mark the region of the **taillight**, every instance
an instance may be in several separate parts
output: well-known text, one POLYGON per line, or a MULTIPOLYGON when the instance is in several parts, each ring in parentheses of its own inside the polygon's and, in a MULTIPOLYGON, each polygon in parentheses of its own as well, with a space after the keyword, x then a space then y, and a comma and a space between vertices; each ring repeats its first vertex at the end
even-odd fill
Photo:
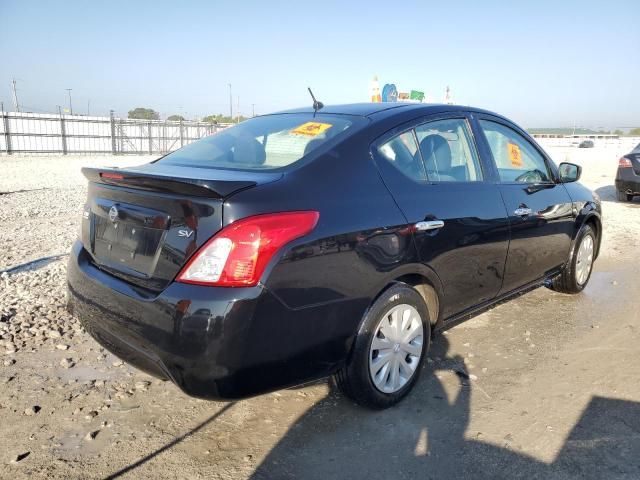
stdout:
POLYGON ((632 167, 632 163, 631 163, 630 159, 629 159, 625 157, 621 157, 619 160, 619 162, 618 166, 623 168, 628 167, 632 167))
POLYGON ((257 284, 269 261, 282 246, 311 232, 315 227, 319 218, 319 213, 315 211, 296 211, 252 216, 237 221, 224 228, 205 243, 202 247, 188 262, 176 278, 178 282, 204 285, 229 287, 252 286, 257 284))
POLYGON ((105 178, 108 180, 121 180, 125 177, 121 173, 105 172, 101 172, 100 174, 100 178, 105 178))

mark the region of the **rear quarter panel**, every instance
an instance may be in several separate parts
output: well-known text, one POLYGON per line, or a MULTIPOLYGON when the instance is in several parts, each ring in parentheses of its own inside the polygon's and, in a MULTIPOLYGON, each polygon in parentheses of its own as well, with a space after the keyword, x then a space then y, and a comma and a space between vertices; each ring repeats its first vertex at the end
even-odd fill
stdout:
POLYGON ((290 308, 298 309, 330 302, 356 302, 362 314, 374 297, 390 280, 410 269, 407 265, 419 265, 411 232, 406 226, 406 221, 381 180, 369 154, 370 130, 356 134, 330 150, 320 148, 305 165, 286 174, 283 180, 241 192, 231 197, 223 207, 224 224, 248 216, 263 213, 298 210, 316 210, 320 212, 319 224, 311 234, 290 244, 272 261, 263 278, 266 287, 290 308))

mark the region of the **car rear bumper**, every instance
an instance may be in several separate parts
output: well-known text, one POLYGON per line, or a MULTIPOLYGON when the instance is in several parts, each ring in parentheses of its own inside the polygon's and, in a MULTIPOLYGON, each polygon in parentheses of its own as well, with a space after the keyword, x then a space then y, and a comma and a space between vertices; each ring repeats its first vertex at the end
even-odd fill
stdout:
POLYGON ((359 322, 359 302, 345 301, 292 310, 262 286, 247 288, 218 288, 172 283, 159 296, 135 287, 104 272, 93 265, 88 254, 79 241, 72 249, 68 267, 68 308, 100 344, 127 362, 153 375, 171 380, 188 394, 209 399, 237 399, 304 382, 331 374, 346 358, 359 322))
POLYGON ((615 184, 617 190, 625 193, 630 194, 640 195, 640 175, 636 174, 633 168, 619 168, 616 175, 615 184))

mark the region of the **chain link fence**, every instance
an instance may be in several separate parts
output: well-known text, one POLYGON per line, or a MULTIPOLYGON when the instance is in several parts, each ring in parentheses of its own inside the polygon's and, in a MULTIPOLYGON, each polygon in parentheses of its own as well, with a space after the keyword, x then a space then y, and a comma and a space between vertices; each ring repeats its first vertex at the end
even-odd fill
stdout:
POLYGON ((17 153, 48 154, 164 154, 229 126, 228 124, 214 124, 206 122, 188 121, 172 121, 125 119, 115 117, 112 110, 109 117, 56 114, 46 114, 15 112, 6 112, 0 103, 0 152, 9 155, 17 153))

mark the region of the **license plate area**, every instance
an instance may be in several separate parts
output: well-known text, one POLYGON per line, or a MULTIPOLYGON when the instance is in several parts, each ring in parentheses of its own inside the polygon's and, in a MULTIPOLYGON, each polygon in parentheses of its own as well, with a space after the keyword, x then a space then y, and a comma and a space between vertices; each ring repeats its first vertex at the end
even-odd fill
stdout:
POLYGON ((161 212, 139 206, 126 204, 103 199, 97 199, 92 207, 91 243, 93 256, 97 262, 114 269, 129 272, 135 272, 147 278, 152 278, 170 222, 169 216, 161 212))

